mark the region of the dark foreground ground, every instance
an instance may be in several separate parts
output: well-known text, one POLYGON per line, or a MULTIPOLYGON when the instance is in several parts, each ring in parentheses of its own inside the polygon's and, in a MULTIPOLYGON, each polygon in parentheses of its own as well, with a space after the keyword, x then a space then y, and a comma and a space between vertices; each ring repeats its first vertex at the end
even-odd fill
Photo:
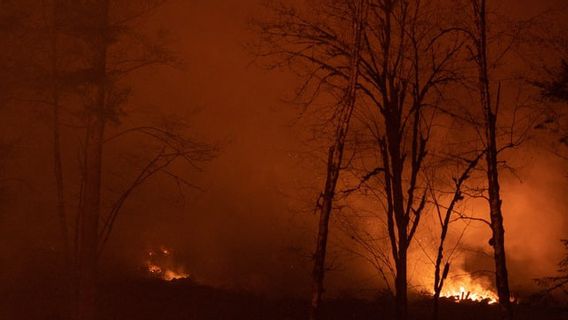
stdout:
MULTIPOLYGON (((187 280, 169 282, 147 279, 109 283, 102 285, 99 291, 99 320, 207 320, 211 319, 286 320, 306 319, 308 305, 306 301, 290 299, 272 299, 197 285, 187 280)), ((60 305, 66 305, 62 292, 55 287, 49 290, 44 290, 25 283, 16 287, 3 288, 0 298, 0 320, 20 319, 25 320, 62 320, 60 305)), ((366 319, 392 319, 392 302, 387 296, 371 301, 344 298, 326 302, 324 309, 324 319, 331 320, 366 319)), ((450 319, 459 320, 490 320, 499 318, 497 306, 484 304, 442 301, 440 320, 450 319)), ((568 320, 568 307, 564 307, 533 303, 516 305, 516 319, 568 320)), ((411 320, 431 319, 430 300, 423 298, 415 298, 410 305, 411 320)))

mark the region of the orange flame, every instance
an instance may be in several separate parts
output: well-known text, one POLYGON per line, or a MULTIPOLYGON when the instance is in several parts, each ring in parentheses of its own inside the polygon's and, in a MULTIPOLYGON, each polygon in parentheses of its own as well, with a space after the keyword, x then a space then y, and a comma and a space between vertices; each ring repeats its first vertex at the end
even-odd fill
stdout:
POLYGON ((173 258, 171 254, 171 250, 164 247, 160 247, 160 249, 155 251, 151 250, 146 253, 148 257, 145 263, 147 272, 153 277, 156 277, 166 281, 170 281, 180 279, 186 279, 190 277, 190 274, 184 271, 184 268, 180 266, 175 264, 173 258))
POLYGON ((176 272, 172 270, 166 270, 164 273, 162 278, 167 281, 170 281, 180 279, 185 279, 189 278, 189 274, 182 272, 176 272))
POLYGON ((460 277, 458 280, 450 280, 445 283, 440 296, 452 299, 458 302, 466 301, 485 302, 493 304, 498 302, 498 296, 493 290, 489 289, 480 282, 473 279, 468 275, 460 277))

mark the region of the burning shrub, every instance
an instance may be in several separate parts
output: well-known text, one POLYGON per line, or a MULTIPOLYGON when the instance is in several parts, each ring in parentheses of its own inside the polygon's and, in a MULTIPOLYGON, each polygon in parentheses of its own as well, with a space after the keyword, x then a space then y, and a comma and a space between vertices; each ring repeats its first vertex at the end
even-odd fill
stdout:
POLYGON ((164 280, 169 281, 180 279, 187 279, 191 277, 185 270, 183 266, 176 263, 171 249, 162 246, 157 249, 152 249, 147 251, 145 265, 145 269, 150 276, 164 280))

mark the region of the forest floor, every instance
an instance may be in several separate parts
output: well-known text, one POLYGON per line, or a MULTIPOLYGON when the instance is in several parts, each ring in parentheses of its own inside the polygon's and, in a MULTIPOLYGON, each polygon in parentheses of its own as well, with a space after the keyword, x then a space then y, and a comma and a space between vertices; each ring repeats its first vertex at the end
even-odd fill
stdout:
MULTIPOLYGON (((142 280, 107 283, 99 287, 98 319, 103 320, 251 320, 306 320, 308 301, 288 298, 272 299, 255 295, 197 285, 188 280, 179 280, 170 282, 146 279, 142 280)), ((66 305, 59 290, 31 290, 29 284, 0 293, 0 320, 63 320, 60 305, 66 305)), ((325 301, 323 313, 323 320, 344 320, 393 319, 393 302, 387 296, 373 301, 368 300, 344 298, 325 301)), ((450 319, 461 320, 486 320, 499 319, 499 310, 497 305, 489 305, 482 303, 464 302, 458 303, 444 299, 440 307, 440 320, 450 319)), ((557 306, 538 304, 517 304, 515 312, 515 320, 568 320, 568 306, 557 306)), ((431 319, 431 300, 425 297, 413 299, 410 305, 410 320, 431 319)))

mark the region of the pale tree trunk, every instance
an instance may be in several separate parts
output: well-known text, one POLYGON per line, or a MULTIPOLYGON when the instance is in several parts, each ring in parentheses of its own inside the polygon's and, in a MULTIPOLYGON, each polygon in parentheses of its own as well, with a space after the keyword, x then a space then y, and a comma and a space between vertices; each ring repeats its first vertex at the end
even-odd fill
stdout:
POLYGON ((334 145, 329 149, 326 180, 323 193, 321 197, 322 201, 320 208, 320 216, 312 276, 312 296, 310 310, 310 320, 316 320, 320 318, 320 309, 322 297, 324 290, 325 262, 329 229, 329 221, 333 207, 337 182, 340 174, 343 158, 345 142, 356 101, 356 90, 359 73, 360 50, 362 34, 366 17, 366 13, 367 7, 366 0, 359 0, 353 19, 353 44, 350 68, 351 72, 348 86, 340 115, 335 137, 334 145))
POLYGON ((100 216, 103 139, 106 121, 105 116, 107 89, 107 61, 108 41, 107 37, 109 6, 109 0, 101 0, 96 15, 100 33, 94 36, 94 72, 97 78, 96 89, 96 95, 94 109, 89 116, 87 127, 84 161, 84 184, 81 214, 79 256, 78 315, 80 320, 94 320, 96 316, 97 249, 99 244, 98 227, 100 216))
POLYGON ((498 173, 498 165, 497 156, 498 150, 496 138, 496 121, 497 116, 496 111, 493 111, 491 97, 488 60, 487 35, 487 23, 486 0, 479 0, 479 2, 474 2, 477 11, 479 35, 478 44, 478 56, 480 89, 481 101, 485 119, 486 157, 490 213, 492 234, 492 239, 491 243, 494 249, 494 253, 496 280, 496 284, 500 305, 502 306, 503 318, 508 319, 512 318, 512 306, 510 302, 510 295, 506 262, 505 244, 503 218, 501 206, 502 202, 500 195, 500 187, 498 173))

